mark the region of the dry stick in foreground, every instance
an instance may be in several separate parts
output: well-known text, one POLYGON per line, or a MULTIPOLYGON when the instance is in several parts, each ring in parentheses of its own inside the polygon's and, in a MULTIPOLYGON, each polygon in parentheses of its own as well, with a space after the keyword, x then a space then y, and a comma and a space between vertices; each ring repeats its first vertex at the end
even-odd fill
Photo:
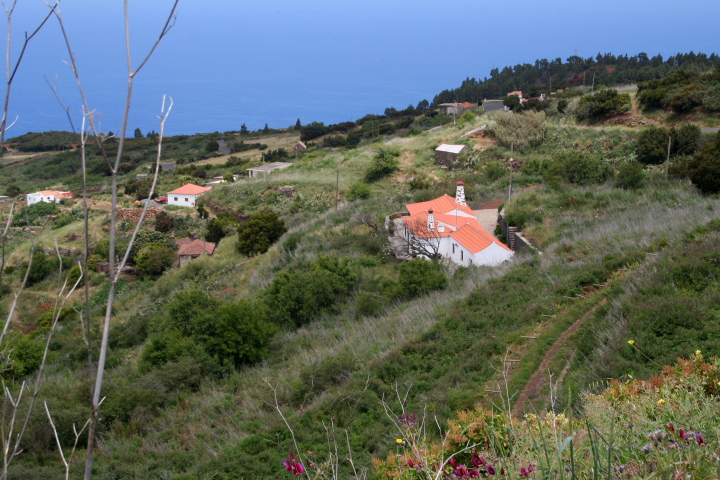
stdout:
MULTIPOLYGON (((126 97, 116 156, 114 163, 111 167, 111 211, 109 239, 109 269, 111 277, 104 318, 95 380, 92 397, 92 411, 91 420, 88 430, 87 452, 84 473, 84 480, 92 479, 92 471, 96 438, 96 431, 105 366, 109 341, 110 324, 111 320, 117 281, 127 259, 138 229, 141 225, 148 206, 146 202, 131 241, 127 248, 123 261, 119 268, 115 268, 115 256, 117 227, 118 185, 117 178, 121 160, 124 152, 124 146, 127 133, 128 121, 132 100, 134 80, 150 59, 164 38, 173 27, 179 0, 175 0, 163 26, 157 38, 137 68, 133 68, 130 40, 129 15, 129 9, 128 0, 124 0, 123 4, 124 32, 128 72, 126 97)), ((169 112, 165 112, 165 101, 163 98, 163 111, 161 115, 161 131, 158 143, 158 154, 155 177, 147 199, 152 197, 158 176, 163 132, 165 121, 169 112)), ((73 67, 77 66, 73 57, 73 67)), ((61 16, 55 15, 59 20, 61 16)))
MULTIPOLYGON (((17 415, 22 399, 23 393, 29 388, 24 380, 21 386, 17 398, 13 398, 9 389, 4 386, 5 398, 6 402, 10 404, 12 412, 6 434, 2 435, 2 457, 3 462, 0 480, 7 480, 9 467, 14 458, 22 452, 20 447, 22 439, 27 429, 38 396, 44 379, 44 369, 46 365, 51 342, 66 303, 74 293, 83 278, 83 270, 71 288, 67 290, 69 278, 69 274, 59 289, 54 308, 52 322, 46 338, 45 346, 32 388, 32 392, 23 422, 16 434, 14 434, 17 419, 17 415)), ((59 256, 59 251, 55 249, 59 256)))
MULTIPOLYGON (((6 87, 3 105, 2 116, 0 120, 0 148, 4 147, 6 133, 9 127, 7 122, 12 85, 26 52, 30 42, 42 29, 57 7, 59 3, 55 2, 51 7, 48 13, 31 33, 25 32, 23 44, 20 51, 16 62, 12 64, 12 20, 17 0, 12 0, 9 8, 5 8, 7 38, 6 43, 5 61, 6 61, 6 87)), ((5 7, 4 1, 2 6, 5 7)))
POLYGON ((84 479, 89 480, 92 476, 93 453, 96 428, 101 400, 100 396, 101 392, 108 346, 110 322, 116 289, 121 273, 125 267, 137 236, 146 216, 149 205, 157 184, 160 170, 160 162, 162 155, 162 146, 166 122, 172 110, 174 104, 172 98, 168 100, 163 96, 161 109, 157 151, 155 163, 155 170, 151 186, 140 216, 132 234, 122 259, 116 268, 112 269, 117 203, 117 196, 116 169, 113 173, 112 207, 110 244, 112 245, 110 258, 111 266, 110 272, 111 278, 103 327, 101 346, 98 360, 96 382, 93 392, 91 420, 88 431, 88 443, 84 479))
POLYGON ((0 289, 2 286, 2 281, 4 272, 5 264, 6 242, 13 219, 14 215, 15 202, 13 202, 10 207, 7 220, 6 221, 5 226, 0 236, 0 289))

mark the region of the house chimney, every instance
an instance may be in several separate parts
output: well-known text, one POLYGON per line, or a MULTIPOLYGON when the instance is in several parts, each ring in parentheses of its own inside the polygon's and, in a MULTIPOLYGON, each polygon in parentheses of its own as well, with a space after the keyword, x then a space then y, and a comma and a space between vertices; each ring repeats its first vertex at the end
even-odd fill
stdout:
POLYGON ((428 210, 427 221, 427 227, 429 231, 434 231, 435 229, 435 218, 434 214, 433 209, 428 210))
POLYGON ((463 180, 458 180, 456 186, 456 192, 455 199, 456 203, 463 205, 466 205, 466 201, 464 188, 464 184, 463 180))

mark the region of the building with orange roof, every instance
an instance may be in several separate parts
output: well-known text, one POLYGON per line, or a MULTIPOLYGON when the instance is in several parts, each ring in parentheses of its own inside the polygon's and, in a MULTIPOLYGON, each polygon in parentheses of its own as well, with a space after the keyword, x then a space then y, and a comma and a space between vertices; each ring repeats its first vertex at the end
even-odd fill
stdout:
POLYGON ((178 246, 177 258, 178 256, 178 265, 182 266, 194 259, 204 255, 213 255, 216 247, 215 243, 192 238, 178 239, 175 244, 178 246))
POLYGON ((43 190, 37 192, 26 194, 27 206, 42 202, 47 203, 60 203, 65 200, 74 198, 72 192, 55 190, 43 190))
POLYGON ((211 190, 211 187, 201 186, 190 183, 188 183, 179 188, 167 193, 167 204, 172 205, 186 207, 195 207, 199 197, 211 190))
POLYGON ((478 218, 480 211, 474 211, 467 204, 464 191, 464 182, 458 181, 456 188, 456 196, 443 195, 433 200, 405 205, 408 214, 401 217, 403 235, 408 247, 409 256, 431 258, 440 257, 462 266, 496 266, 510 259, 514 254, 511 249, 483 227, 478 218))

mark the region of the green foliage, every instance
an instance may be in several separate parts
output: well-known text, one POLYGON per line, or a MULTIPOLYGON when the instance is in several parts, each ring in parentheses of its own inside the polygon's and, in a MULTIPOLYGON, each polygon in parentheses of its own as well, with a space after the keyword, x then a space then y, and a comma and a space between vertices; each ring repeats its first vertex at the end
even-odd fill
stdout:
POLYGON ((630 109, 630 97, 626 94, 621 94, 612 89, 605 89, 594 94, 583 96, 580 100, 576 113, 579 120, 591 122, 596 122, 625 113, 630 109))
POLYGON ((643 130, 639 136, 636 145, 636 153, 638 161, 644 164, 653 165, 662 164, 666 160, 668 151, 669 133, 664 129, 652 126, 643 130))
POLYGON ((550 167, 550 175, 561 178, 567 182, 579 185, 587 185, 597 183, 602 183, 609 179, 612 175, 612 170, 608 163, 603 160, 600 156, 589 154, 562 153, 558 155, 554 162, 550 167))
POLYGON ((210 140, 206 143, 205 150, 206 153, 213 153, 217 152, 219 148, 219 144, 218 141, 213 139, 214 140, 210 140))
POLYGON ((493 133, 500 144, 506 147, 513 147, 520 150, 532 146, 540 145, 544 141, 545 135, 545 126, 546 116, 544 112, 524 112, 516 114, 509 112, 497 112, 495 116, 496 125, 493 128, 493 133))
POLYGON ((208 220, 204 237, 206 241, 211 242, 216 244, 220 242, 221 239, 225 237, 226 233, 224 227, 223 222, 216 218, 208 220))
MULTIPOLYGON (((162 246, 174 252, 175 248, 174 241, 167 235, 157 230, 141 229, 137 235, 129 256, 129 261, 135 263, 139 253, 145 246, 154 245, 162 246)), ((125 248, 121 244, 126 242, 119 242, 117 252, 120 254, 124 254, 125 248)))
MULTIPOLYGON (((27 279, 27 285, 30 286, 34 285, 42 281, 52 274, 58 268, 57 259, 48 255, 40 249, 36 249, 32 256, 32 260, 27 279)), ((24 267, 21 271, 24 276, 26 270, 24 267)))
POLYGON ((13 225, 18 226, 35 226, 44 224, 49 216, 58 214, 59 209, 55 203, 39 202, 26 207, 16 214, 13 220, 13 225))
POLYGON ((42 337, 34 335, 18 333, 13 332, 7 338, 4 347, 6 354, 6 363, 2 365, 3 371, 3 377, 19 380, 24 378, 36 371, 40 364, 45 345, 42 337))
POLYGON ((166 270, 172 266, 175 258, 175 250, 166 245, 151 243, 140 248, 134 260, 137 268, 141 275, 148 277, 158 277, 166 270))
POLYGON ((237 229, 238 235, 237 249, 239 253, 248 256, 252 256, 266 252, 270 247, 274 243, 287 231, 284 223, 277 214, 270 210, 263 210, 251 216, 247 221, 240 223, 237 229))
POLYGON ((371 183, 379 180, 395 172, 399 167, 398 156, 399 158, 399 152, 395 150, 384 149, 380 149, 375 156, 372 163, 366 172, 365 177, 366 182, 371 183))
POLYGON ((270 317, 276 324, 299 326, 306 324, 318 318, 324 313, 333 311, 337 305, 349 296, 353 289, 357 278, 356 272, 348 262, 334 257, 322 257, 312 263, 281 271, 276 276, 266 292, 266 302, 270 311, 270 317))
POLYGON ((401 263, 399 270, 399 284, 403 295, 407 298, 414 298, 428 293, 432 291, 445 289, 447 285, 447 278, 441 264, 437 262, 420 259, 415 259, 401 263))
POLYGON ((520 98, 516 95, 510 95, 504 97, 503 102, 504 106, 508 107, 511 110, 516 110, 520 108, 520 98))
POLYGON ((22 193, 22 190, 15 184, 13 183, 6 186, 3 194, 11 198, 14 198, 18 196, 22 193))
POLYGON ((701 129, 696 125, 687 123, 683 125, 678 129, 673 129, 672 134, 672 151, 673 155, 693 155, 697 150, 700 144, 701 136, 701 129))
POLYGON ((358 182, 352 185, 348 193, 348 199, 352 201, 362 199, 366 199, 370 197, 370 188, 367 183, 362 182, 358 182))
POLYGON ((486 179, 492 182, 497 180, 503 177, 508 173, 508 169, 506 167, 503 162, 497 161, 491 161, 483 164, 483 173, 486 179))
POLYGON ((615 180, 616 186, 626 189, 638 189, 644 184, 644 170, 643 165, 636 161, 628 160, 622 163, 619 168, 615 180))
POLYGON ((161 211, 156 214, 155 219, 155 230, 161 233, 167 234, 173 230, 175 226, 175 220, 171 215, 164 211, 161 211))
POLYGON ((689 179, 704 193, 716 193, 720 192, 720 134, 717 134, 714 140, 706 143, 690 162, 690 166, 689 179))
POLYGON ((143 353, 142 360, 146 368, 159 366, 171 361, 175 361, 184 356, 210 358, 218 365, 239 367, 260 361, 265 355, 267 347, 276 330, 267 320, 267 312, 263 304, 245 300, 234 303, 221 303, 200 290, 186 290, 175 295, 167 307, 167 314, 158 322, 157 333, 152 336, 143 353))
POLYGON ((719 111, 720 107, 720 82, 718 78, 717 70, 713 71, 699 72, 688 69, 674 71, 667 75, 658 79, 640 83, 638 91, 638 99, 641 106, 646 110, 662 109, 671 111, 676 114, 683 115, 699 109, 707 113, 719 111))
POLYGON ((559 113, 565 113, 567 109, 568 105, 568 100, 564 98, 562 98, 558 101, 557 105, 557 109, 559 113))

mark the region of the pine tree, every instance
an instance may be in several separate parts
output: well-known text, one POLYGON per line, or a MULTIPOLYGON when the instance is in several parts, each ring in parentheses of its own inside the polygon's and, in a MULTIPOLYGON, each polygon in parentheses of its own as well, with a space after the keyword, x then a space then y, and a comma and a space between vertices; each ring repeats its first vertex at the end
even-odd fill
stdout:
POLYGON ((300 120, 299 117, 296 121, 294 129, 297 130, 301 129, 302 125, 300 120))
POLYGON ((248 129, 245 123, 244 122, 241 126, 240 131, 241 134, 245 134, 249 133, 248 130, 248 129))

